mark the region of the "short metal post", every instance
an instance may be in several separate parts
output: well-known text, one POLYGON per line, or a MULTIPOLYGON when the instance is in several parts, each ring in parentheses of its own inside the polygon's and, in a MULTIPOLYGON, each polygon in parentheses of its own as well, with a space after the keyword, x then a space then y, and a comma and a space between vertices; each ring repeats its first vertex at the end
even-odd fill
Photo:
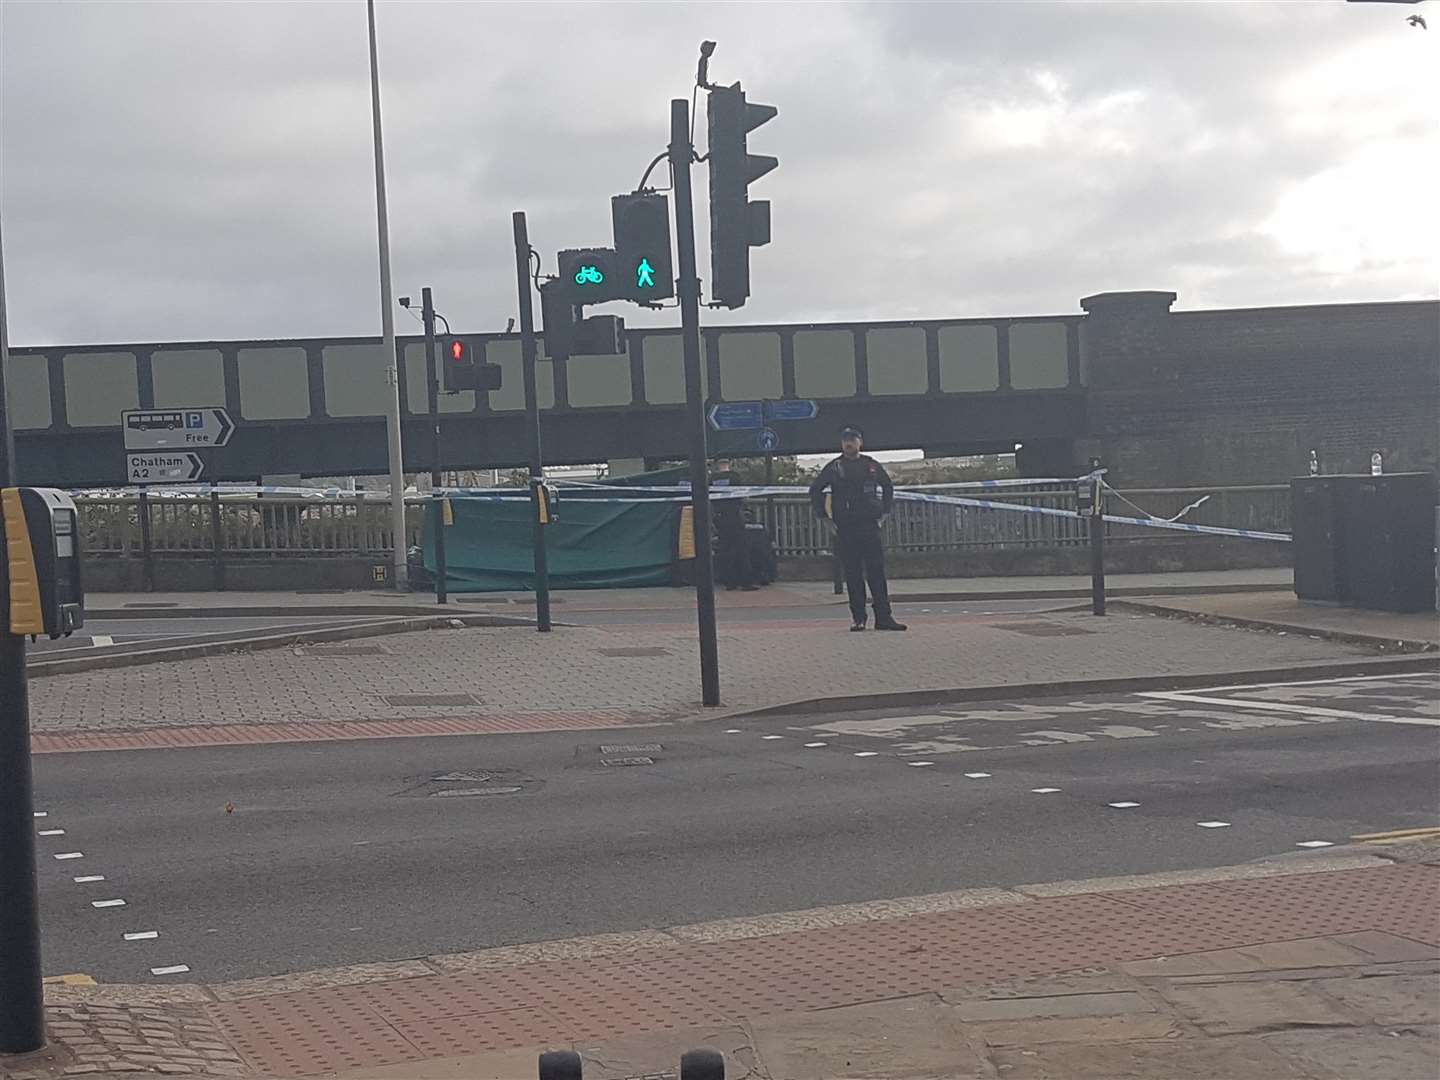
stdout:
POLYGON ((225 569, 223 555, 223 540, 220 497, 218 491, 212 491, 210 497, 210 523, 213 565, 213 580, 215 589, 222 592, 225 588, 225 569))
POLYGON ((153 592, 155 588, 154 573, 152 558, 152 532, 147 491, 143 487, 139 494, 137 509, 141 537, 142 559, 142 578, 144 591, 153 592))
POLYGON ((1091 559, 1092 595, 1092 615, 1104 616, 1106 612, 1104 557, 1105 524, 1103 516, 1103 481, 1098 469, 1098 462, 1092 466, 1092 505, 1088 523, 1091 559))

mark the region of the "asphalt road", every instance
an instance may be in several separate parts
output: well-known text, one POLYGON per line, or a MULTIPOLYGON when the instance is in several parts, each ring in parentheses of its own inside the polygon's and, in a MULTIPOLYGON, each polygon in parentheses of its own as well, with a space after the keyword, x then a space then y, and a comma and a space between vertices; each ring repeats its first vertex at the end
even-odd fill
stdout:
POLYGON ((88 620, 80 631, 68 637, 53 640, 42 638, 29 645, 29 653, 36 658, 53 659, 90 653, 97 649, 148 647, 158 648, 184 643, 242 640, 271 633, 294 632, 360 624, 376 621, 377 617, 355 616, 299 616, 293 617, 180 617, 145 619, 108 619, 88 620))
POLYGON ((886 712, 653 727, 622 731, 341 742, 227 748, 43 755, 36 759, 38 830, 66 830, 39 840, 46 973, 87 973, 105 982, 210 981, 948 890, 1230 864, 1364 833, 1436 825, 1440 685, 1431 675, 1275 687, 975 704, 933 712, 886 712), (189 971, 156 977, 150 969, 179 965, 189 971))

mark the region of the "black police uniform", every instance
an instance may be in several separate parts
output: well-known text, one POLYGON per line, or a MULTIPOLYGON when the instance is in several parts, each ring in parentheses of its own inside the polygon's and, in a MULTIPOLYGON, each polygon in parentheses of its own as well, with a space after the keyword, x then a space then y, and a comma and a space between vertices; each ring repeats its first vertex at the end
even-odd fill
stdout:
POLYGON ((885 572, 879 519, 890 511, 894 498, 892 481, 881 464, 869 456, 862 454, 851 460, 841 455, 826 465, 808 489, 812 504, 818 516, 825 517, 825 490, 829 488, 831 496, 831 515, 837 530, 837 548, 844 569, 853 620, 858 627, 866 622, 866 587, 868 583, 878 627, 893 623, 885 572))

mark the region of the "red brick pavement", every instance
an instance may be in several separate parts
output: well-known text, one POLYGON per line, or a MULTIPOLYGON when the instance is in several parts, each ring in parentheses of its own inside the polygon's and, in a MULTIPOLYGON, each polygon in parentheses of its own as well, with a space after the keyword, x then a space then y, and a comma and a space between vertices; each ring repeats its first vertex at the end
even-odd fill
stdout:
POLYGON ((37 733, 32 737, 32 751, 42 753, 170 748, 447 735, 463 735, 613 728, 656 722, 670 718, 662 714, 628 712, 623 710, 597 710, 588 712, 542 711, 490 716, 409 718, 365 721, 237 724, 87 732, 71 734, 37 733))
POLYGON ((1151 958, 1339 933, 1381 931, 1440 946, 1440 869, 1413 865, 1040 899, 1031 902, 713 943, 688 943, 578 961, 539 962, 478 972, 281 994, 213 1005, 211 1014, 252 1066, 278 1075, 308 1075, 339 1069, 622 1036, 857 1003, 1151 958))

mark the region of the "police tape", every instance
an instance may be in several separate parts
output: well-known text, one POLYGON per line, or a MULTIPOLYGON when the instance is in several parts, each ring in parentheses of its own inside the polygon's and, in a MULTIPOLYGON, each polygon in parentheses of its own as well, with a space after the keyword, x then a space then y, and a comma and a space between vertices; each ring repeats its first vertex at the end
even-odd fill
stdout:
MULTIPOLYGON (((1153 518, 1136 518, 1105 514, 1101 518, 1109 523, 1166 529, 1200 534, 1226 536, 1281 542, 1291 542, 1293 538, 1290 534, 1193 524, 1153 518)), ((1077 511, 1050 507, 1026 506, 1019 504, 942 495, 929 495, 901 490, 895 492, 897 499, 970 507, 989 510, 1002 510, 1081 520, 1087 519, 1091 516, 1077 511)))

